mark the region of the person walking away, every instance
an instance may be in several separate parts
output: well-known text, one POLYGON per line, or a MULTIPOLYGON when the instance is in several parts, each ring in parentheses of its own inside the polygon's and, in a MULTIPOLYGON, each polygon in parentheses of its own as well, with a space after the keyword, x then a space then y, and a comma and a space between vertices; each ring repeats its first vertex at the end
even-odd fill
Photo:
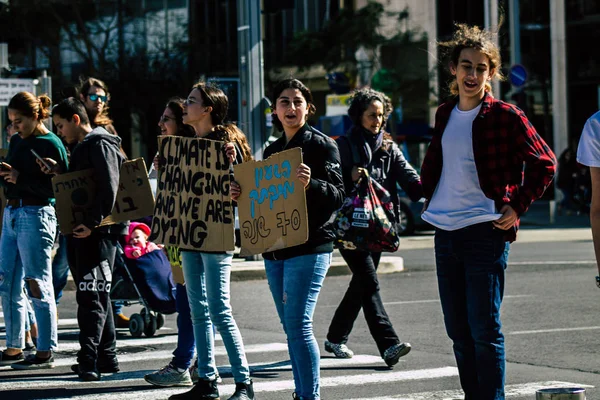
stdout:
MULTIPOLYGON (((99 127, 92 129, 88 116, 82 103, 78 100, 72 97, 62 101, 52 109, 52 117, 60 133, 68 143, 78 143, 71 155, 70 172, 93 169, 97 190, 91 210, 82 223, 74 227, 72 235, 67 235, 67 248, 69 264, 73 270, 76 287, 76 297, 78 306, 77 318, 80 329, 79 339, 80 347, 77 358, 78 364, 73 365, 72 370, 84 381, 96 381, 101 379, 101 373, 110 373, 120 371, 116 354, 116 338, 114 322, 110 299, 110 291, 118 238, 126 233, 121 224, 99 227, 102 220, 112 212, 117 194, 121 166, 125 159, 120 151, 120 138, 99 127)), ((65 171, 53 168, 47 173, 60 173, 65 171)), ((50 165, 54 165, 54 160, 46 160, 50 165)))
POLYGON ((421 176, 424 194, 429 206, 421 217, 435 227, 435 253, 439 293, 447 334, 452 341, 461 384, 467 400, 497 400, 505 398, 505 343, 501 329, 500 310, 503 297, 510 242, 515 241, 520 217, 536 199, 540 198, 554 178, 557 159, 522 111, 515 106, 496 99, 491 94, 491 80, 501 78, 501 64, 500 51, 491 32, 463 24, 458 24, 452 39, 440 45, 448 50, 450 71, 453 77, 450 87, 453 98, 440 106, 436 112, 434 134, 422 165, 421 176))
POLYGON ((8 105, 8 117, 19 136, 14 136, 9 147, 6 161, 0 164, 0 183, 8 200, 4 213, 0 241, 0 294, 6 327, 6 341, 7 349, 0 353, 0 365, 10 365, 15 369, 42 369, 55 367, 52 353, 58 346, 56 312, 51 269, 51 253, 57 227, 57 221, 54 206, 55 200, 50 176, 43 173, 38 164, 34 152, 41 157, 52 157, 60 167, 67 168, 67 154, 60 138, 46 128, 43 122, 50 114, 50 99, 47 95, 36 96, 28 92, 21 92, 12 97, 8 105), (25 344, 25 321, 27 317, 26 298, 23 291, 24 283, 33 305, 38 331, 37 352, 24 357, 22 350, 25 344), (20 136, 19 140, 13 139, 20 136))
MULTIPOLYGON (((344 198, 344 189, 338 149, 334 141, 308 124, 306 119, 316 111, 311 92, 301 81, 292 78, 277 82, 273 91, 274 108, 273 124, 285 133, 264 151, 264 158, 288 149, 302 148, 303 162, 294 172, 305 188, 309 230, 308 241, 304 244, 263 254, 267 278, 279 317, 287 337, 295 387, 294 398, 305 400, 320 400, 320 353, 313 331, 313 315, 321 288, 331 261, 333 248, 334 232, 330 221, 334 212, 341 206, 344 198)), ((231 197, 236 201, 241 193, 240 184, 231 182, 231 197)))
MULTIPOLYGON (((348 114, 354 125, 347 134, 338 138, 337 143, 339 147, 344 185, 346 193, 350 193, 358 180, 369 176, 384 187, 391 195, 397 220, 400 214, 396 184, 400 185, 414 202, 422 198, 422 189, 420 179, 414 168, 408 163, 398 146, 384 130, 386 122, 392 110, 391 100, 385 94, 366 88, 357 91, 351 96, 348 114)), ((331 321, 325 343, 325 350, 340 358, 351 358, 354 354, 346 345, 356 319, 362 307, 371 334, 377 345, 380 355, 390 368, 412 349, 410 344, 401 342, 386 312, 381 296, 377 274, 377 269, 381 256, 381 252, 340 249, 341 254, 352 272, 352 277, 348 288, 331 321)))

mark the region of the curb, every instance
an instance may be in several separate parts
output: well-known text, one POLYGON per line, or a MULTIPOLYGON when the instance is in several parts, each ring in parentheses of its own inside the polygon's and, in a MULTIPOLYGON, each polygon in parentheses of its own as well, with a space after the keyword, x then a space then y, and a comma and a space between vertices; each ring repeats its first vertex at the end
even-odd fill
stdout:
MULTIPOLYGON (((266 275, 263 261, 249 261, 235 258, 233 262, 231 274, 231 281, 266 280, 266 275)), ((387 274, 400 272, 404 271, 404 261, 402 257, 382 256, 377 270, 378 274, 387 274)), ((342 257, 333 257, 327 276, 335 276, 350 275, 351 271, 342 257)), ((64 291, 75 291, 75 284, 69 272, 67 284, 64 291)))

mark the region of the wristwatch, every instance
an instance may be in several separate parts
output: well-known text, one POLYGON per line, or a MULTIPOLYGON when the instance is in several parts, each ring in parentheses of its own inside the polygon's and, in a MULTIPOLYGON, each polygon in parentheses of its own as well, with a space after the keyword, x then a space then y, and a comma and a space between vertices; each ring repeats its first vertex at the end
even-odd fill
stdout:
POLYGON ((600 287, 600 276, 596 276, 596 284, 599 289, 600 287))

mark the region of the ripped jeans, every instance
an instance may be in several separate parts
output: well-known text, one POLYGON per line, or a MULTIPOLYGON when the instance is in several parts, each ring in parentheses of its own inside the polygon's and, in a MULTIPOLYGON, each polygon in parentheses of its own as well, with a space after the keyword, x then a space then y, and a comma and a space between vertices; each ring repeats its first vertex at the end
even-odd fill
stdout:
POLYGON ((0 238, 0 292, 6 328, 6 344, 8 348, 22 349, 25 344, 25 321, 27 317, 27 300, 23 291, 24 280, 35 312, 39 334, 36 348, 40 351, 54 350, 57 346, 57 331, 56 308, 52 278, 51 253, 57 229, 57 221, 54 206, 29 206, 17 207, 7 206, 4 211, 2 230, 0 238))

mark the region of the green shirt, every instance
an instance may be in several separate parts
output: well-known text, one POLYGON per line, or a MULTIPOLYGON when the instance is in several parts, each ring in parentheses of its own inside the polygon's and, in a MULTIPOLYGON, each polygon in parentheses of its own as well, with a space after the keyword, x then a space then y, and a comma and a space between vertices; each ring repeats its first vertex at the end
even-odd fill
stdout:
POLYGON ((50 131, 48 134, 39 136, 31 135, 24 139, 10 142, 7 158, 5 162, 18 171, 19 173, 16 184, 9 183, 0 178, 0 185, 4 186, 5 196, 10 199, 36 198, 42 200, 46 200, 51 204, 55 204, 52 182, 51 183, 52 175, 48 175, 42 172, 40 166, 36 163, 36 158, 31 151, 31 148, 43 158, 50 158, 58 162, 63 171, 67 171, 68 160, 66 150, 60 138, 50 131))

